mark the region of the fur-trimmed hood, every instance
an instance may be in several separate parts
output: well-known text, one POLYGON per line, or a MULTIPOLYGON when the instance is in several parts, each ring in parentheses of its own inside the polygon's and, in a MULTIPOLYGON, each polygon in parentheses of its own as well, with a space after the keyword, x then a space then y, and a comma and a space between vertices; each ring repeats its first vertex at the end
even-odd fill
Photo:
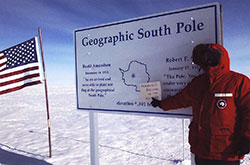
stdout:
POLYGON ((199 61, 194 63, 198 65, 205 71, 205 73, 209 75, 208 76, 211 83, 214 79, 214 78, 219 76, 225 73, 226 72, 230 71, 230 61, 228 53, 226 49, 222 46, 218 44, 211 43, 208 45, 211 45, 211 48, 217 50, 221 52, 221 56, 218 65, 214 66, 206 66, 202 65, 199 61))

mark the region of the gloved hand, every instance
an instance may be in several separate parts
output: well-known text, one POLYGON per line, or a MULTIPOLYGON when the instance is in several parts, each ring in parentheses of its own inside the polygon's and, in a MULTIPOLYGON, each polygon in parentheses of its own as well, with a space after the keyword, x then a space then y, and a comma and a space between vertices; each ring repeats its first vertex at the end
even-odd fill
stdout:
POLYGON ((151 105, 156 108, 156 107, 160 107, 161 109, 161 104, 160 106, 161 102, 161 101, 154 98, 152 98, 152 100, 151 105))
POLYGON ((239 159, 246 154, 248 154, 250 151, 250 140, 246 138, 241 138, 239 143, 238 152, 238 157, 239 159))

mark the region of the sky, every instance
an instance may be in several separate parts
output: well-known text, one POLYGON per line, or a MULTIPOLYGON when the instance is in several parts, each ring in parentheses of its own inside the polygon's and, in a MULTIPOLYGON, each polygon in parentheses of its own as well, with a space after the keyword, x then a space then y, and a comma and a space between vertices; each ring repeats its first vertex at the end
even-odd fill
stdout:
POLYGON ((250 77, 250 21, 247 19, 250 18, 250 0, 219 0, 217 1, 209 0, 146 0, 61 0, 0 0, 0 51, 15 45, 38 35, 38 28, 41 26, 47 76, 49 85, 75 85, 75 63, 74 40, 73 34, 75 29, 87 27, 114 22, 154 14, 171 11, 214 2, 218 2, 222 5, 223 15, 223 33, 224 47, 228 50, 231 61, 231 69, 244 74, 250 77))

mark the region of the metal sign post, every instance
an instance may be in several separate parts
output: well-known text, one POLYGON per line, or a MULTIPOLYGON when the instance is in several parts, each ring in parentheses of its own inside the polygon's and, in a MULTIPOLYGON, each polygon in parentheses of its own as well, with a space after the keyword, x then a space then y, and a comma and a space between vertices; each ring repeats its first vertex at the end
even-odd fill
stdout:
POLYGON ((91 165, 99 165, 99 159, 98 144, 99 146, 98 137, 98 116, 97 112, 90 111, 89 114, 89 120, 90 128, 89 126, 90 132, 90 151, 91 165))

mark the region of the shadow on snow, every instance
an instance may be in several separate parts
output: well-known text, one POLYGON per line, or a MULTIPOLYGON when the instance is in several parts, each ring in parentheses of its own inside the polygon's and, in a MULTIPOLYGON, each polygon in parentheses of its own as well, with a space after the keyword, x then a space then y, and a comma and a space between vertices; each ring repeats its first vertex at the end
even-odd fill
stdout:
POLYGON ((8 151, 4 150, 0 148, 0 164, 13 165, 51 165, 51 164, 43 160, 37 159, 35 158, 22 155, 8 151))

